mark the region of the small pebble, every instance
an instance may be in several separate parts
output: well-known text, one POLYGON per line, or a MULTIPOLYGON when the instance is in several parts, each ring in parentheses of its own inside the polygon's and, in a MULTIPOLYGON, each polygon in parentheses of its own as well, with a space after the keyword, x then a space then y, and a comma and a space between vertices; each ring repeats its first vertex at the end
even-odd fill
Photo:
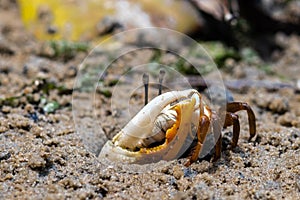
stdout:
POLYGON ((174 166, 173 169, 173 174, 176 179, 180 179, 184 174, 184 173, 181 167, 179 166, 174 166))
POLYGON ((269 108, 272 111, 276 113, 280 113, 280 114, 284 113, 289 110, 289 104, 287 99, 282 97, 274 97, 270 103, 269 108))
POLYGON ((253 100, 256 104, 258 106, 267 110, 269 110, 274 113, 282 114, 288 111, 289 111, 290 107, 288 99, 285 97, 276 95, 268 94, 266 95, 261 96, 263 95, 256 96, 253 100))
POLYGON ((2 112, 6 114, 11 112, 11 107, 7 106, 3 106, 2 108, 2 112))
POLYGON ((26 104, 24 108, 24 110, 30 113, 32 113, 34 110, 34 106, 30 104, 26 104))
POLYGON ((6 126, 0 126, 0 133, 3 133, 9 130, 10 129, 6 126))
POLYGON ((24 94, 29 94, 33 93, 33 88, 31 87, 27 87, 23 90, 24 94))
POLYGON ((11 157, 11 153, 7 151, 3 151, 5 152, 0 152, 0 162, 2 160, 6 160, 10 158, 11 157))
POLYGON ((297 117, 293 114, 289 112, 283 115, 278 117, 277 121, 280 125, 284 126, 289 127, 293 126, 298 128, 299 126, 300 128, 300 117, 297 117))
POLYGON ((67 71, 66 74, 66 76, 72 78, 70 77, 75 77, 77 74, 77 70, 75 66, 70 66, 67 71))
POLYGON ((41 156, 36 154, 32 154, 28 162, 29 167, 32 169, 44 168, 46 166, 46 162, 41 156))

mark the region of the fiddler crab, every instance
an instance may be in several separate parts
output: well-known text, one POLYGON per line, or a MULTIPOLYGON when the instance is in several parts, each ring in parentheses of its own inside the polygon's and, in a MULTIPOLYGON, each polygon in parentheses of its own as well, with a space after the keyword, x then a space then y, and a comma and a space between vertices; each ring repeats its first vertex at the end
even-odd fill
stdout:
POLYGON ((149 76, 144 74, 143 79, 145 90, 145 105, 125 127, 104 145, 99 155, 99 158, 107 158, 113 161, 117 161, 125 163, 133 163, 142 164, 156 162, 163 160, 173 160, 178 158, 188 151, 189 151, 185 165, 188 166, 197 160, 203 146, 208 133, 214 133, 215 143, 215 147, 214 160, 218 160, 221 155, 221 150, 222 138, 221 129, 229 126, 233 126, 233 134, 231 144, 231 148, 235 148, 238 142, 240 130, 240 126, 238 116, 235 112, 243 110, 247 110, 250 136, 249 140, 255 136, 256 132, 256 122, 254 112, 248 104, 243 102, 230 102, 220 108, 218 113, 211 110, 209 106, 205 103, 201 94, 196 89, 189 89, 181 91, 172 91, 161 94, 161 88, 162 78, 165 72, 161 70, 159 81, 159 95, 148 103, 148 86, 149 76), (220 122, 223 117, 223 124, 220 122))

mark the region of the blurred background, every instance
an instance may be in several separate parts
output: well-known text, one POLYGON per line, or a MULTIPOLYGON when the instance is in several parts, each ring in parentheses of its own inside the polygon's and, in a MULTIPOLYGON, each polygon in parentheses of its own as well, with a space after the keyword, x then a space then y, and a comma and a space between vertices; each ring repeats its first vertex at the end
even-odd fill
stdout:
MULTIPOLYGON (((134 28, 153 27, 162 27, 181 32, 191 37, 202 45, 209 53, 217 65, 229 79, 246 79, 246 86, 256 85, 248 80, 262 80, 266 75, 273 80, 291 83, 293 87, 300 87, 298 61, 300 54, 300 0, 254 0, 250 1, 236 0, 108 0, 67 0, 63 1, 55 0, 0 0, 0 43, 1 71, 6 74, 13 70, 21 74, 25 74, 30 79, 38 77, 49 78, 55 81, 63 81, 67 88, 72 88, 79 65, 93 47, 114 34, 134 28)), ((169 59, 165 52, 153 52, 148 58, 152 61, 162 62, 165 60, 175 66, 175 69, 187 75, 196 74, 182 59, 169 59)), ((148 35, 147 42, 153 43, 160 40, 154 35, 148 35)), ((240 82, 229 85, 234 89, 239 89, 245 86, 240 82)), ((198 60, 197 53, 189 49, 188 54, 198 60)), ((203 75, 207 74, 212 70, 208 67, 204 68, 203 75)), ((178 43, 174 42, 173 47, 185 49, 178 43)), ((201 84, 196 81, 194 85, 201 88, 201 84)), ((139 40, 138 36, 131 40, 139 40)), ((106 57, 111 57, 107 53, 106 57)), ((126 66, 123 61, 122 66, 126 66)))
POLYGON ((274 51, 280 50, 280 46, 275 40, 276 33, 280 32, 286 34, 300 34, 300 2, 296 0, 253 0, 249 1, 237 0, 138 0, 115 0, 111 1, 99 0, 89 0, 85 1, 75 0, 68 0, 64 1, 54 0, 17 0, 21 18, 27 30, 40 40, 51 40, 88 41, 95 40, 110 34, 133 28, 150 27, 154 26, 159 27, 164 27, 179 31, 189 35, 196 39, 203 40, 218 40, 227 45, 235 49, 239 49, 242 47, 249 46, 255 50, 265 59, 269 59, 274 51))
POLYGON ((216 39, 224 41, 228 44, 236 47, 245 43, 241 37, 254 37, 258 35, 265 34, 271 35, 279 31, 289 34, 293 33, 299 33, 299 1, 293 0, 255 0, 251 1, 227 0, 155 0, 151 1, 147 0, 115 0, 111 1, 97 0, 79 1, 81 0, 69 0, 62 2, 58 0, 52 0, 48 1, 42 0, 18 0, 22 20, 27 29, 38 38, 43 40, 52 39, 63 39, 79 41, 87 41, 111 33, 132 28, 156 26, 169 28, 203 39, 216 39))

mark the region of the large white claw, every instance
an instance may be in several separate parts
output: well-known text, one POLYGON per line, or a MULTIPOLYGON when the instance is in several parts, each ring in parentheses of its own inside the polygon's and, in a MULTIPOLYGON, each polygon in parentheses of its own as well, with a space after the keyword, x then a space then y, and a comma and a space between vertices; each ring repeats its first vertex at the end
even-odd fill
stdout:
POLYGON ((195 89, 188 89, 190 90, 168 92, 156 97, 145 106, 112 140, 107 142, 102 149, 99 156, 101 158, 107 158, 114 161, 118 161, 128 163, 138 163, 142 164, 146 163, 157 162, 160 160, 169 160, 176 159, 184 153, 191 144, 198 128, 198 124, 200 112, 201 95, 195 89), (133 150, 146 138, 152 136, 155 126, 154 122, 159 115, 167 106, 177 106, 180 110, 180 123, 175 136, 168 144, 164 144, 159 149, 152 148, 151 151, 147 151, 133 150))

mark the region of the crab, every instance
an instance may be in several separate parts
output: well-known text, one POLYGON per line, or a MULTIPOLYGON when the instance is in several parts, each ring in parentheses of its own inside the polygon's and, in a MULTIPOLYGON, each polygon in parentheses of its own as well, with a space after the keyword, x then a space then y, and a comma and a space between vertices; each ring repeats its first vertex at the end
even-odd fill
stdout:
MULTIPOLYGON (((185 165, 188 166, 197 161, 199 155, 203 147, 207 134, 214 133, 215 142, 215 151, 213 160, 218 160, 221 155, 222 133, 221 135, 222 128, 233 126, 233 134, 231 144, 231 148, 235 148, 238 142, 240 130, 240 126, 238 116, 235 112, 243 110, 247 111, 250 135, 249 141, 256 135, 256 124, 255 115, 249 104, 242 102, 230 102, 225 106, 221 107, 218 112, 213 111, 204 101, 203 97, 196 89, 189 89, 181 91, 172 91, 161 94, 161 88, 158 96, 148 103, 146 98, 145 105, 119 133, 114 136, 112 140, 107 141, 99 154, 99 158, 108 158, 109 160, 126 163, 132 163, 143 164, 155 162, 162 160, 173 160, 178 158, 189 151, 185 165), (192 141, 196 140, 196 144, 192 141)), ((145 90, 148 91, 147 80, 146 75, 144 78, 145 86, 145 90)))

